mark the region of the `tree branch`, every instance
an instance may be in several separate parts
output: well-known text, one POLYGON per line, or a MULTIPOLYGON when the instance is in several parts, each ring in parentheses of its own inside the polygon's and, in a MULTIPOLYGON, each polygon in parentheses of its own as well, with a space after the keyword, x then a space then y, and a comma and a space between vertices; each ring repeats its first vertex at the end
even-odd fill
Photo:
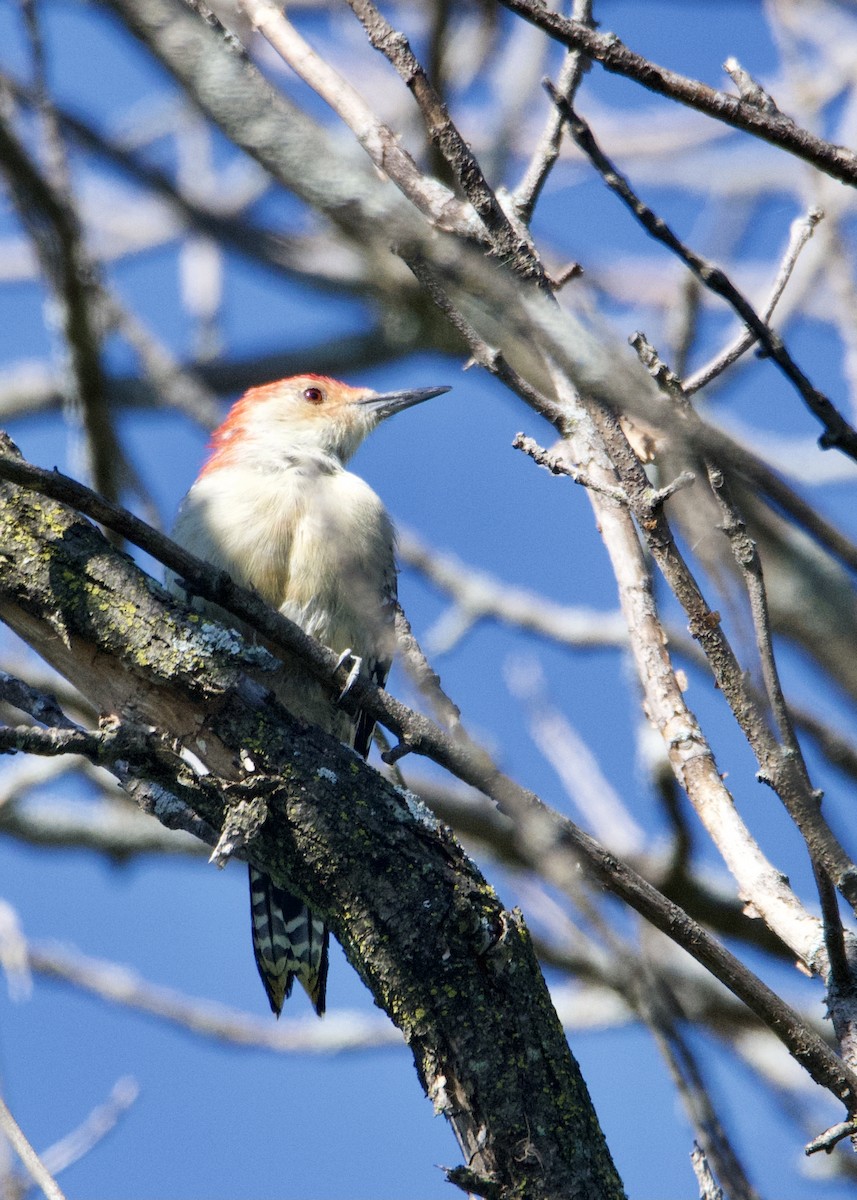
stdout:
POLYGON ((767 112, 751 102, 711 88, 700 82, 666 69, 631 51, 615 34, 597 32, 580 23, 571 21, 534 0, 498 0, 502 5, 545 31, 553 38, 570 49, 580 50, 607 70, 634 80, 646 88, 697 110, 708 116, 763 139, 800 158, 842 182, 854 186, 857 182, 857 156, 847 148, 835 145, 801 128, 791 119, 778 113, 767 112))

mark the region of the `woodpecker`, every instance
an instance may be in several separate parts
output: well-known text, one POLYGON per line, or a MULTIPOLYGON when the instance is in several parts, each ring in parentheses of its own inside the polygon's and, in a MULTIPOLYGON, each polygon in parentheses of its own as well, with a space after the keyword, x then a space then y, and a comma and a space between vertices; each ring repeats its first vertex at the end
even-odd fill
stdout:
MULTIPOLYGON (((180 507, 172 537, 180 544, 249 588, 337 653, 352 659, 358 672, 383 686, 392 660, 394 611, 397 594, 394 527, 380 499, 364 481, 344 468, 363 440, 385 418, 446 391, 446 386, 379 394, 310 373, 248 390, 213 434, 208 459, 180 507)), ((278 1017, 297 977, 320 1017, 325 1009, 329 933, 325 922, 293 895, 250 866, 250 894, 254 956, 272 1010, 278 1017)), ((285 661, 274 690, 292 714, 333 734, 366 757, 375 723, 367 714, 348 715, 323 685, 293 661, 285 661)), ((194 606, 235 624, 235 619, 195 597, 194 606)), ((169 587, 181 591, 181 580, 168 575, 169 587)))

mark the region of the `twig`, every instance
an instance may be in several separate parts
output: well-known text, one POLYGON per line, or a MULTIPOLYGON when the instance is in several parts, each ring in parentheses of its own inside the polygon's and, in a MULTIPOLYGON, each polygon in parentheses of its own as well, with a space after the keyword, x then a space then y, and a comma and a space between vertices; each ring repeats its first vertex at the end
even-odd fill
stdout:
POLYGON ((797 126, 790 118, 765 112, 756 105, 659 66, 632 51, 613 33, 599 33, 578 22, 571 21, 534 0, 499 0, 504 6, 544 30, 557 41, 571 49, 579 50, 611 72, 633 79, 646 88, 697 110, 715 119, 759 137, 800 158, 833 177, 853 186, 857 183, 857 155, 844 147, 833 144, 797 126))
POLYGON ((495 252, 509 262, 525 277, 542 278, 542 268, 532 246, 522 231, 515 229, 486 180, 478 161, 453 122, 443 100, 430 81, 403 33, 394 29, 370 0, 348 0, 349 5, 363 26, 371 45, 388 59, 414 96, 422 114, 431 143, 437 148, 493 241, 495 252))
POLYGON ((857 746, 849 737, 820 718, 817 714, 790 702, 789 708, 796 726, 804 731, 816 744, 818 749, 825 757, 831 765, 845 774, 851 779, 857 781, 857 746))
MULTIPOLYGON (((36 806, 0 806, 0 830, 4 836, 32 846, 72 849, 84 849, 96 852, 120 864, 144 856, 199 858, 209 853, 197 838, 178 830, 171 830, 145 816, 130 802, 121 805, 114 797, 112 803, 101 803, 93 813, 90 806, 41 802, 36 806)), ((44 759, 40 761, 67 771, 81 769, 74 760, 44 759)), ((111 785, 116 788, 115 776, 110 774, 111 785)))
POLYGON ((446 694, 442 689, 439 675, 432 668, 413 633, 410 623, 400 604, 397 603, 395 609, 395 623, 397 647, 403 665, 421 692, 430 703, 439 722, 447 729, 454 732, 461 725, 461 713, 459 708, 446 694))
POLYGON ((468 218, 460 201, 440 182, 426 177, 408 153, 401 147, 394 132, 381 121, 347 80, 309 46, 272 0, 240 0, 241 8, 278 54, 340 117, 352 131, 378 169, 391 179, 425 216, 441 228, 462 228, 468 226, 468 218))
POLYGON ((589 127, 547 80, 546 87, 564 118, 577 145, 586 153, 610 189, 614 191, 632 212, 648 233, 672 250, 707 288, 725 300, 738 314, 793 386, 824 429, 818 444, 824 449, 836 447, 857 462, 857 431, 846 420, 826 395, 814 387, 791 357, 779 334, 768 326, 720 268, 710 263, 684 245, 660 217, 645 205, 633 191, 627 181, 599 148, 589 127))
MULTIPOLYGON (((629 501, 621 487, 614 488, 595 481, 586 473, 566 461, 561 454, 553 454, 538 445, 534 440, 518 433, 512 443, 513 447, 523 451, 539 465, 545 468, 555 475, 566 475, 576 483, 627 506, 629 501)), ((690 486, 696 478, 691 471, 684 471, 668 484, 659 489, 650 489, 647 501, 653 511, 661 507, 663 503, 678 491, 690 486)))
MULTIPOLYGON (((134 330, 117 315, 117 326, 143 361, 147 374, 114 376, 110 380, 111 402, 117 407, 162 409, 167 401, 206 429, 212 429, 222 417, 219 398, 275 379, 306 372, 331 373, 346 376, 400 355, 426 334, 439 349, 454 350, 459 345, 450 338, 446 344, 439 344, 417 312, 412 328, 410 323, 404 341, 385 324, 371 325, 359 333, 249 357, 199 363, 180 376, 171 375, 171 355, 149 361, 138 338, 143 332, 138 324, 134 330), (206 391, 219 397, 216 406, 205 401, 206 391), (161 390, 161 371, 165 371, 165 387, 161 390)), ((41 374, 33 381, 24 363, 20 375, 13 369, 0 384, 0 417, 9 419, 62 406, 60 381, 41 374)), ((150 343, 154 351, 164 351, 150 343)))
POLYGON ((692 348, 698 332, 702 290, 697 280, 691 274, 684 274, 681 285, 678 304, 672 307, 668 313, 665 335, 667 343, 670 347, 673 364, 677 375, 682 378, 692 348))
POLYGON ((64 1195, 30 1144, 2 1097, 0 1095, 0 1129, 18 1155, 33 1181, 41 1190, 47 1200, 65 1200, 64 1195))
POLYGON ((101 359, 101 331, 100 293, 94 274, 94 267, 85 250, 79 220, 69 196, 58 192, 38 169, 0 110, 0 160, 22 222, 29 232, 45 274, 58 300, 71 361, 71 378, 75 403, 80 409, 85 424, 92 477, 98 489, 109 498, 116 498, 119 490, 119 468, 125 459, 116 437, 107 402, 105 381, 101 359))
POLYGON ((512 441, 513 448, 521 450, 540 466, 555 475, 565 475, 581 486, 605 496, 618 504, 627 506, 628 500, 621 488, 598 482, 585 472, 567 461, 561 455, 552 453, 542 447, 532 439, 519 432, 512 441))
POLYGON ((826 1153, 830 1154, 838 1143, 848 1137, 854 1137, 857 1133, 857 1121, 849 1120, 835 1125, 813 1139, 805 1148, 805 1155, 810 1156, 822 1150, 826 1153))
POLYGON ((277 1024, 215 1002, 192 996, 152 983, 122 964, 89 957, 63 947, 39 943, 28 945, 28 960, 31 971, 49 980, 57 980, 110 1003, 152 1016, 197 1035, 241 1047, 263 1049, 279 1053, 332 1054, 389 1045, 401 1045, 401 1033, 383 1016, 365 1016, 356 1012, 328 1013, 323 1023, 298 1019, 283 1020, 277 1024))
POLYGON ((711 1170, 704 1152, 695 1141, 691 1157, 691 1162, 696 1176, 700 1191, 700 1200, 724 1200, 722 1189, 717 1184, 711 1170))
MULTIPOLYGON (((603 612, 558 604, 546 596, 521 589, 471 567, 458 558, 430 547, 412 531, 398 528, 398 550, 400 560, 421 573, 430 582, 450 596, 462 615, 461 623, 468 626, 483 618, 492 618, 538 634, 561 645, 575 648, 596 646, 623 647, 627 645, 627 628, 619 612, 603 612)), ((683 642, 682 652, 698 653, 698 648, 677 629, 669 631, 670 643, 683 642)), ((437 653, 437 632, 428 639, 437 653)))
POLYGON ((4 671, 0 671, 0 701, 27 713, 42 724, 54 727, 72 729, 78 728, 68 718, 54 696, 43 693, 4 671))
POLYGON ((143 372, 142 387, 149 386, 159 403, 186 414, 204 428, 212 428, 220 419, 221 410, 216 395, 202 380, 197 371, 182 367, 170 350, 147 328, 137 315, 123 305, 110 290, 104 294, 103 301, 108 319, 134 350, 143 372))
POLYGON ((124 1113, 133 1105, 139 1094, 138 1084, 132 1077, 123 1077, 116 1082, 105 1102, 95 1107, 78 1126, 48 1148, 41 1156, 53 1174, 57 1174, 82 1158, 114 1129, 124 1113))
POLYGON ((514 659, 503 673, 510 692, 523 707, 527 720, 530 736, 563 785, 564 790, 582 817, 584 826, 592 831, 599 840, 629 861, 640 854, 645 844, 645 833, 602 771, 600 764, 590 748, 547 694, 545 678, 537 661, 528 659, 514 659))
MULTIPOLYGON (((564 124, 564 120, 554 105, 522 179, 513 193, 513 201, 520 219, 528 223, 551 171, 559 156, 564 124)), ((590 64, 585 55, 580 50, 569 50, 558 76, 556 87, 558 93, 564 96, 568 103, 572 104, 583 76, 590 64)), ((571 20, 592 27, 592 0, 574 0, 571 20)))
POLYGON ((488 345, 465 316, 450 300, 434 268, 422 254, 408 246, 398 246, 397 252, 436 305, 445 315, 468 346, 474 361, 488 370, 525 400, 530 406, 550 419, 561 421, 562 413, 550 400, 538 393, 508 361, 497 348, 488 345))
POLYGON ((730 56, 723 63, 724 69, 736 85, 743 100, 767 113, 776 116, 783 116, 774 100, 756 80, 743 68, 735 57, 730 56))
POLYGON ((673 1081, 696 1131, 706 1162, 713 1164, 714 1172, 724 1185, 730 1200, 760 1200, 757 1191, 750 1183, 742 1164, 731 1144, 716 1110, 697 1059, 679 1026, 676 1002, 660 972, 643 958, 637 988, 639 1007, 668 1065, 673 1081))
POLYGON ((0 725, 0 755, 20 752, 50 757, 74 754, 84 757, 94 764, 111 766, 120 760, 135 758, 149 762, 149 732, 141 733, 124 724, 110 730, 97 731, 74 728, 42 729, 31 725, 12 727, 0 725))
MULTIPOLYGON (((765 688, 780 738, 782 755, 787 757, 800 778, 804 791, 815 794, 782 689, 774 653, 767 594, 760 556, 755 542, 748 535, 723 473, 708 463, 709 481, 723 517, 722 528, 729 541, 747 592, 765 688)), ((843 1053, 852 1052, 857 1045, 853 1030, 855 1015, 853 1010, 847 1018, 844 1010, 854 1008, 855 986, 846 951, 844 932, 834 889, 824 868, 814 860, 813 865, 820 900, 831 975, 831 1009, 837 1008, 838 1016, 835 1024, 843 1053)))
MULTIPOLYGON (((824 216, 823 210, 813 206, 806 215, 792 222, 789 242, 761 317, 763 322, 768 323, 791 276, 801 251, 812 236, 815 229, 824 216)), ((746 329, 707 364, 682 381, 682 387, 686 396, 690 396, 705 386, 741 357, 758 339, 751 330, 746 329)))

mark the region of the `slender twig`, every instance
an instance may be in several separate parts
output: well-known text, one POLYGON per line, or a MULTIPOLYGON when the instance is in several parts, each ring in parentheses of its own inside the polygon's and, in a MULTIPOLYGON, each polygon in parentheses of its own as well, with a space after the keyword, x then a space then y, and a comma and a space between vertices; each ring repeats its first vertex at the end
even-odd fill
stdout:
POLYGON ((33 1181, 41 1190, 47 1200, 65 1200, 64 1195, 23 1133, 1 1095, 0 1097, 0 1130, 18 1155, 33 1181))
POLYGON ((142 386, 149 385, 161 404, 171 407, 188 415, 204 428, 211 428, 219 421, 221 408, 216 395, 200 378, 197 372, 183 367, 171 352, 144 324, 137 315, 125 306, 112 291, 105 291, 103 298, 106 314, 117 331, 122 334, 135 351, 143 373, 142 386))
POLYGON ((125 965, 94 958, 53 945, 31 943, 27 950, 28 963, 34 974, 65 983, 110 1003, 149 1015, 197 1035, 241 1047, 263 1049, 279 1053, 330 1054, 403 1043, 399 1032, 384 1016, 369 1016, 347 1011, 328 1015, 324 1023, 297 1019, 284 1020, 276 1024, 215 1002, 192 996, 152 983, 125 965))
POLYGON ((791 702, 789 708, 796 726, 802 730, 816 743, 817 749, 821 752, 831 765, 847 775, 852 781, 857 781, 857 744, 840 730, 833 727, 815 713, 791 702))
POLYGON ((133 1105, 139 1094, 139 1086, 132 1077, 123 1077, 117 1081, 106 1100, 94 1108, 80 1124, 48 1148, 41 1157, 53 1174, 57 1174, 84 1157, 115 1128, 122 1115, 133 1105))
POLYGON ((531 737, 544 759, 553 769, 587 829, 626 860, 638 859, 645 844, 645 833, 606 776, 596 756, 565 715, 551 699, 541 667, 536 659, 518 658, 507 664, 504 674, 510 693, 522 705, 531 737))
POLYGON ((691 1155, 691 1162, 696 1176, 700 1191, 700 1200, 724 1200, 723 1191, 717 1184, 704 1152, 699 1144, 695 1143, 691 1155))
POLYGON ((0 671, 0 701, 27 713, 42 724, 60 728, 76 729, 74 723, 69 720, 55 697, 41 692, 24 681, 13 676, 4 671, 0 671))
MULTIPOLYGON (((523 451, 539 465, 545 468, 555 475, 566 475, 575 482, 627 506, 628 499, 621 487, 611 487, 597 482, 578 468, 569 463, 560 455, 551 453, 538 445, 534 440, 518 433, 512 443, 513 447, 523 451)), ((696 478, 691 471, 684 471, 668 484, 658 489, 651 488, 647 501, 653 511, 662 506, 664 502, 677 492, 691 485, 696 478)))
MULTIPOLYGON (((4 836, 32 846, 93 851, 116 863, 125 863, 135 858, 148 856, 198 858, 207 853, 205 845, 179 831, 172 831, 142 815, 132 803, 119 804, 115 794, 96 807, 47 802, 41 798, 37 806, 5 804, 0 809, 0 830, 4 836)), ((59 771, 81 770, 79 759, 38 759, 41 764, 54 768, 54 774, 46 779, 58 778, 59 771)), ((15 793, 20 794, 26 791, 31 772, 26 773, 15 793)), ((115 775, 109 774, 113 792, 117 792, 115 775)), ((97 770, 87 766, 83 775, 95 775, 97 770)), ((44 791, 45 776, 40 782, 40 791, 44 791)), ((4 792, 0 801, 7 799, 4 792)))
MULTIPOLYGON (((552 169, 559 156, 564 126, 563 117, 553 105, 546 124, 532 154, 525 173, 513 194, 513 199, 519 218, 528 224, 552 169)), ((579 50, 570 50, 564 61, 557 80, 556 89, 572 105, 584 73, 589 67, 589 59, 579 50)), ((592 21, 592 0, 574 0, 572 11, 572 20, 590 26, 592 21)))
POLYGON ((508 386, 538 412, 550 419, 561 423, 563 413, 551 400, 537 392, 509 362, 497 348, 488 345, 472 325, 450 300, 436 271, 424 256, 409 246, 399 246, 397 252, 437 306, 446 316, 470 349, 474 361, 488 370, 508 386))
POLYGON ((565 475, 577 484, 607 497, 619 504, 627 506, 628 500, 621 488, 598 482, 584 471, 568 462, 560 455, 551 453, 523 433, 518 433, 512 441, 513 448, 521 450, 540 466, 555 475, 565 475))
POLYGON ((779 116, 783 115, 773 99, 762 86, 741 65, 735 57, 730 56, 723 63, 724 69, 736 85, 743 100, 768 113, 779 116))
POLYGON ((672 359, 676 373, 681 378, 685 370, 688 359, 698 333, 702 290, 697 280, 691 274, 684 274, 680 290, 678 303, 671 308, 667 315, 667 322, 665 334, 666 340, 671 349, 672 359))
POLYGON ((832 1152, 836 1145, 847 1137, 854 1137, 857 1133, 857 1121, 849 1120, 835 1125, 813 1139, 805 1148, 805 1154, 809 1156, 823 1150, 828 1154, 832 1152))
POLYGON ((109 408, 101 350, 103 318, 97 272, 85 246, 82 226, 68 179, 57 123, 53 117, 46 91, 40 96, 40 109, 48 114, 48 139, 55 167, 53 180, 40 170, 17 136, 11 124, 0 110, 0 161, 23 226, 28 230, 39 260, 58 302, 70 363, 70 386, 75 409, 82 415, 92 478, 98 490, 111 499, 118 496, 121 472, 125 457, 118 442, 109 408))
MULTIPOLYGON (((439 349, 452 350, 460 348, 452 336, 447 343, 438 341, 416 311, 404 341, 384 323, 373 324, 358 333, 243 358, 228 359, 194 364, 192 372, 180 367, 181 374, 174 374, 172 357, 151 341, 145 344, 146 333, 138 323, 126 322, 124 315, 115 313, 117 328, 137 352, 147 373, 112 377, 109 382, 111 401, 117 408, 163 409, 167 402, 209 430, 223 417, 219 399, 275 379, 308 372, 348 375, 401 356, 404 351, 427 342, 419 340, 427 336, 439 349), (218 396, 216 407, 207 403, 206 394, 218 396)), ((22 379, 14 371, 7 375, 5 388, 0 381, 0 417, 8 419, 60 407, 63 399, 58 379, 43 374, 31 385, 27 365, 22 363, 22 379)))
POLYGON ((679 1025, 677 1003, 659 969, 644 957, 640 965, 637 990, 639 1008, 669 1068, 672 1079, 694 1126, 705 1157, 712 1165, 715 1176, 722 1182, 730 1200, 759 1200, 758 1193, 751 1183, 718 1115, 698 1060, 679 1025))
POLYGON ((643 203, 614 165, 601 151, 589 127, 547 80, 546 87, 563 116, 576 143, 587 155, 610 189, 618 195, 650 235, 671 249, 685 264, 704 286, 725 300, 739 315, 765 350, 792 384, 806 405, 824 428, 818 444, 824 449, 836 447, 857 462, 857 431, 849 424, 827 396, 814 386, 791 357, 780 335, 769 327, 721 269, 689 249, 657 215, 643 203))
POLYGON ((444 101, 432 84, 404 35, 389 23, 370 0, 346 0, 365 29, 371 45, 388 59, 412 93, 421 111, 429 138, 440 153, 493 241, 496 253, 512 264, 525 276, 542 277, 542 272, 539 261, 526 237, 513 226, 486 180, 478 161, 453 122, 444 101))
MULTIPOLYGON (((267 228, 242 213, 239 218, 233 202, 225 211, 222 196, 203 197, 191 194, 155 164, 147 162, 136 152, 118 140, 112 139, 76 113, 54 103, 53 112, 61 130, 72 142, 166 202, 183 223, 248 258, 260 262, 274 271, 293 275, 297 267, 296 240, 267 228)), ((16 79, 0 73, 4 85, 19 104, 31 107, 38 101, 33 89, 16 79)), ((335 285, 344 290, 353 290, 355 283, 344 277, 335 285)), ((317 286, 323 286, 325 275, 320 272, 309 276, 317 286)), ((248 199, 252 201, 266 186, 260 172, 261 183, 248 199)))
POLYGON ((51 757, 71 754, 80 755, 96 765, 112 765, 121 760, 150 761, 149 734, 124 724, 109 730, 85 730, 74 728, 58 728, 44 729, 34 726, 0 726, 0 755, 21 752, 51 757))
MULTIPOLYGON (((482 618, 492 618, 530 631, 559 644, 574 648, 599 646, 622 647, 627 646, 627 629, 620 613, 596 611, 579 607, 558 604, 547 596, 516 587, 470 566, 451 554, 432 548, 411 530, 398 527, 399 560, 420 573, 435 586, 451 597, 455 606, 461 613, 462 622, 471 625, 482 618)), ((682 643, 682 652, 698 653, 698 648, 676 627, 669 632, 670 644, 682 643)))
MULTIPOLYGON (((743 578, 748 598, 765 689, 780 739, 782 755, 788 756, 799 775, 804 789, 820 798, 812 786, 801 748, 795 733, 791 715, 783 693, 774 652, 767 595, 761 559, 755 541, 749 536, 723 473, 709 462, 708 467, 709 483, 721 510, 723 530, 730 542, 736 563, 743 578)), ((844 940, 844 932, 834 889, 825 870, 815 860, 813 864, 820 900, 831 975, 831 1008, 853 1003, 855 987, 844 940)), ((844 1024, 853 1025, 853 1016, 846 1022, 838 1020, 841 1043, 854 1043, 854 1035, 845 1035, 844 1024)))
POLYGON ((414 634, 409 621, 401 605, 397 603, 395 609, 395 623, 397 648, 402 664, 432 707, 439 722, 447 729, 454 730, 459 727, 461 720, 460 708, 446 695, 442 688, 439 675, 435 672, 421 648, 414 634))
POLYGON ((394 132, 379 119, 349 82, 309 45, 271 0, 240 0, 241 8, 278 54, 346 123, 377 167, 394 182, 422 213, 441 228, 466 227, 469 221, 461 203, 443 184, 425 176, 409 154, 401 146, 394 132))
MULTIPOLYGON (((803 216, 792 223, 789 242, 761 316, 763 323, 768 323, 791 276, 800 254, 825 214, 819 207, 813 207, 803 216)), ((707 364, 682 381, 682 387, 686 396, 690 396, 705 386, 740 358, 758 339, 751 330, 745 329, 726 347, 707 364)))

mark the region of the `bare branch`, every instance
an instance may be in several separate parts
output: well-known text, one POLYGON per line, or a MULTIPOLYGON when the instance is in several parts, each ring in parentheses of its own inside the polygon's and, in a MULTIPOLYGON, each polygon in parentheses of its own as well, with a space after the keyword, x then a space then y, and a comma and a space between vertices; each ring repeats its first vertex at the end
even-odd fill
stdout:
POLYGON ((58 193, 36 166, 5 117, 0 111, 0 159, 9 187, 22 221, 29 230, 47 280, 51 283, 59 304, 71 361, 74 402, 82 415, 86 431, 92 476, 98 489, 109 498, 117 498, 119 490, 119 469, 124 460, 115 432, 107 403, 101 352, 103 316, 100 310, 100 289, 94 274, 94 267, 85 250, 78 217, 68 197, 58 193))
POLYGON ((705 1158, 713 1167, 715 1175, 724 1184, 729 1200, 760 1200, 757 1191, 750 1183, 739 1157, 728 1137, 716 1110, 697 1058, 679 1026, 676 1002, 659 973, 650 962, 644 961, 638 992, 643 1014, 667 1063, 674 1083, 693 1124, 705 1158))
MULTIPOLYGON (((468 628, 481 619, 490 618, 508 623, 535 633, 563 645, 574 648, 600 646, 623 647, 627 644, 627 629, 620 614, 558 604, 547 597, 514 586, 469 566, 453 555, 430 548, 413 530, 399 528, 398 547, 400 560, 421 573, 430 582, 452 598, 462 625, 468 628)), ((446 640, 439 646, 440 634, 437 626, 428 640, 436 653, 450 648, 446 640)), ((695 651, 693 644, 676 629, 670 631, 670 642, 684 641, 683 650, 695 651)))
POLYGON ((704 286, 727 301, 744 321, 754 336, 797 390, 807 406, 825 429, 818 442, 823 449, 836 447, 857 462, 857 433, 824 393, 815 388, 793 359, 779 334, 768 326, 720 268, 710 263, 684 245, 666 224, 636 196, 626 180, 599 148, 588 126, 548 81, 546 85, 568 125, 576 144, 586 153, 606 183, 634 214, 649 234, 675 252, 704 286))
POLYGON ((648 89, 696 109, 715 119, 759 137, 800 158, 844 183, 857 185, 857 155, 844 147, 835 145, 799 127, 790 118, 765 112, 755 104, 715 90, 702 83, 661 67, 628 49, 613 33, 599 33, 578 22, 572 21, 532 0, 498 0, 502 5, 546 31, 549 35, 569 48, 579 50, 611 72, 633 79, 648 89))
MULTIPOLYGON (((529 222, 548 177, 559 155, 564 125, 564 119, 554 104, 542 134, 534 150, 524 176, 512 196, 520 219, 529 222)), ((591 64, 580 50, 569 50, 557 79, 556 91, 572 104, 584 74, 591 64)), ((592 0, 574 0, 571 20, 592 27, 592 0)))
POLYGON ((366 1017, 356 1012, 329 1013, 323 1025, 315 1020, 289 1019, 276 1024, 214 1002, 188 996, 174 990, 151 983, 126 966, 89 957, 58 946, 29 944, 28 961, 32 972, 48 979, 61 981, 113 1004, 150 1015, 195 1034, 233 1045, 284 1053, 330 1054, 390 1045, 402 1045, 401 1033, 383 1015, 366 1017))
POLYGON ((48 1148, 41 1157, 53 1174, 57 1174, 85 1156, 113 1130, 123 1115, 135 1102, 139 1093, 139 1088, 134 1078, 124 1077, 117 1081, 106 1101, 93 1109, 80 1125, 48 1148))
POLYGON ((460 203, 444 185, 423 175, 412 158, 400 145, 393 131, 383 124, 354 88, 305 41, 272 0, 240 0, 242 9, 275 50, 310 87, 317 92, 346 123, 379 170, 391 179, 425 216, 441 228, 462 228, 467 226, 468 218, 460 203))
POLYGON ((394 29, 370 0, 347 0, 361 22, 373 47, 385 55, 411 91, 422 113, 430 141, 440 152, 494 243, 495 252, 514 265, 525 276, 541 277, 541 267, 529 241, 510 221, 487 182, 478 161, 452 121, 446 106, 414 54, 404 34, 394 29))
MULTIPOLYGON (((813 206, 805 216, 794 221, 791 228, 789 242, 761 316, 763 323, 768 323, 791 276, 800 254, 824 215, 820 208, 813 206)), ((682 381, 682 387, 685 395, 690 396, 705 386, 740 358, 758 340, 751 330, 745 329, 709 363, 682 381)))

